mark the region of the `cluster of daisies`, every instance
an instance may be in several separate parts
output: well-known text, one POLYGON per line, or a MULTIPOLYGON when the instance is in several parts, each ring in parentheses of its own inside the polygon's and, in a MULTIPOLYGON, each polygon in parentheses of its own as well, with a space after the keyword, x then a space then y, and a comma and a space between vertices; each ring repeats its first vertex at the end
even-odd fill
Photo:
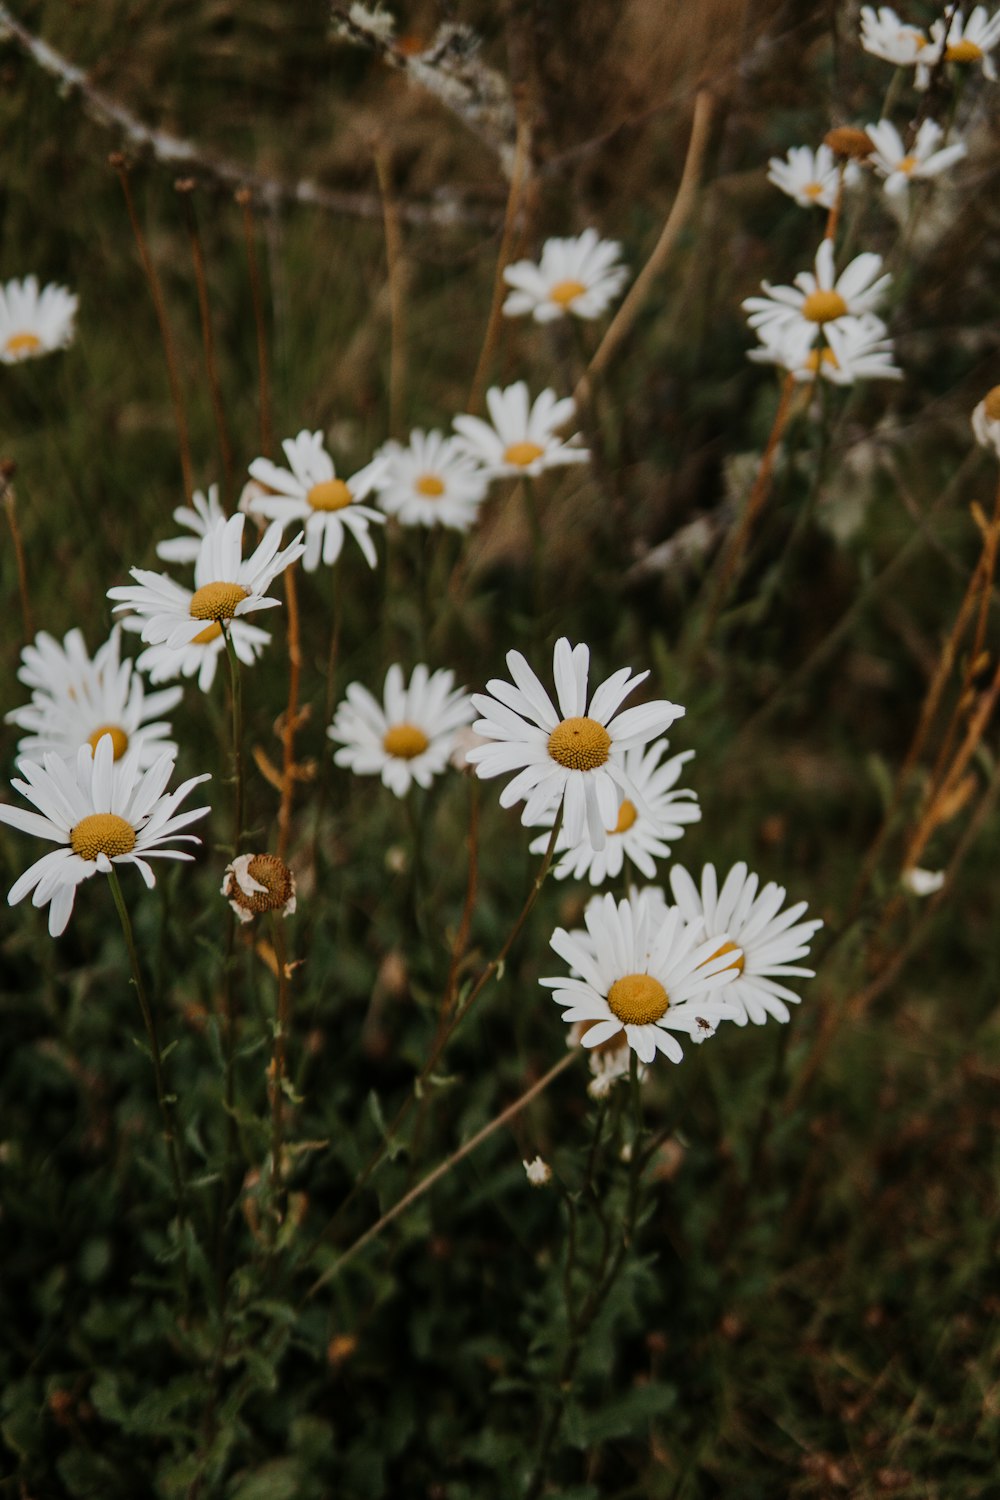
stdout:
POLYGON ((934 70, 945 66, 961 69, 980 68, 984 77, 996 82, 997 74, 992 54, 1000 43, 1000 11, 990 16, 985 6, 977 4, 966 19, 963 9, 949 5, 927 30, 903 20, 891 7, 861 7, 861 44, 868 53, 901 68, 914 67, 916 88, 926 90, 934 70))

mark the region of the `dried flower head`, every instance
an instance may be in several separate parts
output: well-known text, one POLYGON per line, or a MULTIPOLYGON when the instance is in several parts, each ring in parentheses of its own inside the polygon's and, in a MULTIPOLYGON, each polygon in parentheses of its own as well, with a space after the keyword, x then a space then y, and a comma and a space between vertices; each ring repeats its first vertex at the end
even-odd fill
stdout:
POLYGON ((296 908, 295 879, 291 869, 278 856, 268 853, 238 856, 225 870, 221 891, 242 923, 250 922, 256 915, 271 911, 278 911, 285 917, 292 915, 296 908))
POLYGON ((875 146, 866 130, 855 127, 843 126, 833 128, 824 136, 824 142, 836 156, 863 162, 870 156, 875 146))

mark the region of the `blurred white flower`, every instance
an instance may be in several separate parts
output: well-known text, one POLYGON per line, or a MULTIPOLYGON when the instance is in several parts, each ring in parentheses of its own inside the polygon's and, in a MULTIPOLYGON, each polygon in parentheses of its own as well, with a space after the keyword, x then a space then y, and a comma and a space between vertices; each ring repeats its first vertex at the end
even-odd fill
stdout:
POLYGON ((863 6, 861 12, 861 46, 869 53, 897 66, 908 66, 916 63, 928 42, 927 36, 920 28, 903 21, 891 7, 879 7, 877 13, 872 6, 863 6))
POLYGON ((585 319, 593 319, 601 315, 621 290, 628 278, 628 270, 619 263, 621 244, 601 239, 593 228, 588 228, 578 237, 552 238, 545 241, 539 263, 524 258, 504 268, 504 280, 513 289, 503 304, 503 312, 508 316, 531 314, 537 322, 554 321, 570 314, 585 319))
MULTIPOLYGON (((818 206, 828 210, 833 207, 836 200, 841 169, 829 145, 821 144, 815 152, 809 146, 791 147, 785 158, 773 157, 769 160, 768 180, 803 207, 818 206)), ((852 179, 857 177, 858 170, 852 162, 845 170, 845 182, 849 171, 852 179)))
POLYGON ((905 871, 901 877, 904 887, 917 897, 925 897, 938 891, 944 886, 945 874, 944 870, 932 871, 914 866, 905 871))
POLYGON ((578 435, 563 441, 556 432, 573 418, 575 405, 571 397, 558 399, 552 389, 546 389, 530 404, 527 383, 519 381, 506 388, 491 387, 485 397, 493 426, 479 418, 466 414, 457 415, 453 421, 462 449, 482 464, 490 478, 505 476, 536 477, 548 468, 586 462, 590 453, 578 444, 578 435))
POLYGON ((391 440, 382 446, 375 458, 383 460, 382 476, 379 481, 377 503, 387 514, 396 516, 403 526, 445 527, 465 532, 476 522, 480 504, 488 491, 489 477, 477 461, 466 452, 457 437, 444 435, 436 430, 425 433, 417 428, 412 432, 407 446, 391 440))
POLYGON ((193 492, 191 507, 180 507, 174 510, 173 518, 176 523, 190 532, 190 536, 158 542, 155 550, 158 557, 165 561, 177 563, 193 563, 197 558, 202 539, 211 527, 226 519, 219 501, 218 485, 211 484, 207 493, 197 490, 193 492))
POLYGON ((798 382, 811 382, 819 376, 832 383, 843 386, 852 384, 859 379, 900 379, 903 373, 893 362, 894 350, 885 325, 877 315, 868 313, 857 317, 847 317, 824 327, 824 344, 816 347, 812 330, 808 326, 766 327, 761 331, 762 344, 747 354, 755 362, 776 364, 791 373, 798 382))
POLYGON ((458 730, 475 716, 472 701, 463 689, 454 688, 454 673, 443 669, 431 673, 427 666, 419 663, 413 670, 408 687, 404 683, 402 668, 394 663, 386 674, 382 705, 360 683, 350 683, 326 735, 343 747, 334 752, 334 762, 363 775, 380 774, 383 784, 398 797, 404 797, 414 781, 425 789, 445 768, 454 749, 458 730))
POLYGON ((981 64, 984 76, 991 81, 997 81, 997 69, 991 54, 1000 42, 1000 11, 991 17, 984 5, 976 5, 966 22, 962 9, 956 10, 946 31, 946 19, 940 18, 932 23, 930 30, 930 44, 921 52, 916 75, 917 88, 927 88, 933 68, 943 55, 946 62, 962 65, 981 64))
POLYGON ((378 485, 384 472, 384 460, 377 458, 346 480, 337 477, 333 461, 324 446, 322 433, 302 430, 295 439, 284 440, 282 446, 290 468, 284 469, 264 458, 255 459, 249 466, 250 475, 270 492, 247 498, 247 511, 285 525, 296 521, 304 523, 305 542, 304 571, 313 572, 321 562, 332 565, 342 552, 345 530, 355 538, 370 567, 376 567, 377 557, 369 532, 369 524, 384 525, 385 514, 361 503, 378 485))
POLYGON ((965 144, 961 142, 937 149, 944 136, 943 128, 931 119, 922 123, 911 146, 907 148, 899 132, 891 122, 883 120, 865 127, 875 147, 871 163, 884 180, 885 191, 891 195, 905 193, 911 179, 927 178, 939 175, 968 153, 965 144))
POLYGON ((0 362, 12 364, 43 355, 68 346, 73 337, 78 298, 61 285, 49 284, 40 291, 37 277, 31 275, 21 280, 10 280, 0 288, 0 362))
POLYGON ((551 1181, 552 1174, 551 1167, 538 1155, 532 1161, 522 1160, 522 1165, 525 1171, 528 1182, 534 1187, 544 1187, 551 1181))
POLYGON ((996 456, 1000 459, 1000 385, 993 387, 979 403, 974 410, 971 420, 974 434, 979 444, 992 450, 996 456))

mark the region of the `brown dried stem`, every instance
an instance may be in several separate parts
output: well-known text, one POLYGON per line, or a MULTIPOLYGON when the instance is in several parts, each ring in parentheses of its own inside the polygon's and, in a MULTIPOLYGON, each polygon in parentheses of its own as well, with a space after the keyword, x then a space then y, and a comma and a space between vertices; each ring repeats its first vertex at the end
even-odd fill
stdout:
POLYGON ((197 293, 206 370, 223 468, 227 509, 233 501, 234 465, 232 446, 226 422, 214 342, 204 254, 192 194, 195 185, 192 179, 181 179, 174 184, 181 203, 190 242, 197 293))
POLYGON ((503 273, 510 260, 520 209, 530 170, 531 154, 531 131, 526 119, 518 124, 516 149, 495 275, 490 311, 483 343, 477 363, 468 399, 467 410, 474 413, 480 408, 502 321, 502 306, 506 290, 503 273))
POLYGON ((293 563, 284 570, 284 578, 287 619, 287 642, 289 662, 289 683, 287 705, 281 722, 282 762, 281 795, 279 804, 277 854, 283 861, 286 857, 290 834, 292 805, 296 780, 295 749, 295 736, 299 721, 298 701, 301 669, 301 652, 300 627, 296 577, 297 563, 293 563))
POLYGON ((242 211, 243 225, 249 271, 256 332, 259 379, 259 426, 261 453, 265 456, 270 456, 272 445, 272 427, 266 326, 261 281, 257 256, 252 190, 244 186, 236 193, 235 198, 242 211))

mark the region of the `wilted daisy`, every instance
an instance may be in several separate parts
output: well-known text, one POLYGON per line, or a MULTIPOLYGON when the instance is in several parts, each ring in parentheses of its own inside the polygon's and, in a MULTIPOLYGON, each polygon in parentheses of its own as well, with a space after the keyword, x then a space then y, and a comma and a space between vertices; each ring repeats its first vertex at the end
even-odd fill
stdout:
POLYGON ((973 65, 981 62, 984 77, 996 82, 997 72, 992 53, 1000 43, 1000 11, 991 16, 985 6, 977 4, 966 21, 962 10, 956 10, 946 31, 945 19, 934 20, 930 29, 930 44, 922 52, 917 69, 916 82, 918 88, 927 88, 932 70, 943 54, 945 62, 961 65, 973 65))
POLYGON ((31 275, 22 280, 12 280, 0 287, 0 362, 11 364, 43 355, 68 346, 72 339, 78 298, 61 285, 49 284, 40 291, 37 277, 31 275))
POLYGON ((209 485, 207 495, 200 490, 193 491, 191 507, 178 507, 173 513, 173 519, 180 526, 189 531, 191 535, 159 542, 156 547, 157 556, 166 561, 177 563, 193 563, 197 558, 202 539, 212 527, 225 519, 225 514, 219 501, 218 484, 209 485))
POLYGON ((879 7, 877 12, 871 6, 863 6, 861 10, 861 46, 870 54, 898 66, 907 66, 916 63, 928 42, 928 37, 920 28, 903 21, 891 7, 879 7))
POLYGON ((178 814, 177 809, 195 786, 209 779, 207 774, 190 778, 168 795, 166 789, 174 768, 173 758, 166 753, 142 774, 134 757, 126 757, 115 764, 111 739, 105 735, 92 754, 89 746, 81 747, 74 762, 65 762, 55 755, 46 755, 41 764, 23 760, 18 767, 24 780, 16 779, 10 784, 32 804, 36 812, 0 803, 0 821, 60 846, 35 862, 15 883, 7 895, 11 906, 33 891, 32 905, 39 907, 49 904, 49 933, 55 937, 64 931, 71 913, 77 885, 97 873, 109 873, 112 865, 135 864, 149 888, 156 880, 147 861, 152 858, 193 859, 189 853, 167 845, 201 843, 196 836, 179 832, 211 809, 205 806, 178 814))
POLYGON ((813 935, 823 924, 821 919, 799 922, 809 903, 801 902, 781 912, 787 891, 773 882, 758 890, 758 879, 742 861, 733 866, 719 891, 714 865, 708 863, 703 869, 700 892, 690 874, 681 866, 673 866, 669 880, 679 908, 690 922, 702 921, 711 946, 720 960, 728 959, 735 981, 725 997, 735 1007, 737 1024, 764 1024, 768 1015, 787 1023, 790 1015, 786 1002, 799 1003, 800 997, 776 980, 788 976, 813 977, 815 971, 796 966, 795 961, 807 955, 813 935))
POLYGON ((907 149, 899 132, 891 122, 884 120, 868 126, 867 131, 875 147, 871 163, 884 179, 885 191, 891 195, 905 193, 911 179, 929 178, 939 175, 967 154, 967 147, 961 142, 937 149, 944 136, 943 128, 931 119, 922 123, 911 146, 907 149))
POLYGON ((274 911, 286 918, 294 914, 296 907, 296 887, 293 873, 287 864, 277 856, 269 853, 240 855, 226 867, 221 890, 241 923, 249 923, 256 915, 274 911))
POLYGON ((489 477, 477 461, 466 452, 456 437, 416 429, 411 434, 409 444, 405 446, 395 441, 385 443, 376 456, 384 464, 377 497, 378 504, 387 514, 395 516, 405 526, 445 527, 466 532, 476 521, 480 504, 488 489, 489 477))
POLYGON ((144 641, 176 651, 194 644, 210 644, 222 634, 222 624, 243 618, 247 613, 278 606, 281 601, 267 596, 267 591, 280 573, 304 552, 300 533, 287 548, 280 550, 282 526, 277 522, 269 526, 254 553, 244 561, 241 555, 245 515, 239 514, 213 525, 203 537, 195 564, 193 593, 167 576, 138 568, 130 569, 135 585, 116 586, 108 591, 108 597, 121 601, 115 611, 132 610, 144 619, 141 635, 144 641))
POLYGON ((749 325, 756 329, 810 328, 814 337, 848 315, 856 316, 873 310, 891 281, 891 275, 879 276, 883 259, 875 253, 864 253, 854 258, 838 277, 835 272, 833 242, 824 238, 817 252, 814 272, 801 272, 795 278, 795 286, 773 286, 765 280, 763 287, 768 296, 747 298, 742 305, 749 314, 749 325))
POLYGON ((996 456, 1000 458, 1000 386, 994 386, 978 404, 974 410, 971 420, 975 437, 978 443, 992 450, 996 456))
POLYGON ((827 209, 831 209, 836 201, 842 170, 829 146, 822 143, 815 152, 807 146, 791 147, 785 158, 773 157, 769 160, 768 180, 802 206, 807 207, 815 205, 827 209))
POLYGON ((343 747, 334 753, 334 762, 359 774, 380 774, 383 784, 401 798, 414 782, 425 788, 447 766, 459 728, 474 718, 473 702, 463 689, 454 687, 454 673, 443 668, 432 673, 425 664, 414 666, 409 685, 405 685, 401 666, 393 663, 386 674, 382 705, 359 683, 350 684, 326 734, 343 747))
MULTIPOLYGON (((72 645, 72 661, 67 651, 53 672, 50 689, 36 688, 29 704, 9 712, 5 720, 31 732, 19 741, 18 754, 36 760, 48 752, 72 760, 82 745, 94 750, 102 736, 110 735, 115 761, 131 752, 143 770, 165 752, 176 757, 177 745, 167 739, 171 725, 156 718, 176 706, 182 695, 180 687, 149 695, 132 661, 120 659, 121 630, 116 627, 91 661, 78 631, 72 645)), ((48 659, 61 650, 47 635, 39 652, 40 635, 32 652, 33 660, 43 652, 48 659)))
POLYGON ((900 379, 903 372, 893 363, 894 349, 885 325, 877 315, 868 313, 857 317, 847 317, 824 327, 824 344, 818 348, 814 342, 815 336, 810 328, 800 325, 783 328, 763 328, 761 345, 747 354, 752 361, 778 365, 793 375, 797 382, 812 382, 819 376, 836 385, 847 386, 860 379, 900 379))
POLYGON ((384 514, 360 503, 376 488, 384 471, 384 462, 377 458, 346 480, 337 477, 334 462, 324 446, 322 433, 302 430, 295 439, 284 440, 282 446, 290 468, 281 468, 265 458, 257 458, 248 466, 251 476, 273 493, 256 496, 248 501, 249 512, 286 525, 292 522, 303 522, 306 541, 303 569, 312 572, 322 563, 332 565, 340 555, 346 530, 355 538, 371 568, 376 567, 377 557, 369 532, 369 524, 384 525, 384 514))
MULTIPOLYGON (((660 763, 670 743, 662 739, 645 750, 642 746, 625 751, 621 766, 640 794, 642 811, 628 796, 621 799, 616 824, 606 830, 607 838, 604 850, 595 850, 586 834, 577 844, 571 844, 563 830, 556 841, 556 855, 563 855, 554 868, 556 878, 588 879, 595 886, 620 874, 626 859, 650 880, 655 877, 655 860, 669 857, 670 847, 664 840, 682 837, 685 825, 701 820, 701 811, 693 791, 675 787, 684 765, 693 757, 694 751, 681 752, 660 763)), ((543 853, 550 837, 545 833, 532 842, 531 852, 543 853)), ((545 824, 550 830, 556 810, 551 808, 545 816, 545 824)))
POLYGON ((701 922, 688 923, 677 908, 670 908, 662 921, 650 929, 648 910, 628 899, 616 902, 610 894, 588 905, 585 915, 587 942, 559 927, 552 936, 551 947, 572 968, 572 974, 541 979, 540 984, 553 990, 566 1022, 592 1022, 581 1038, 584 1047, 594 1048, 622 1031, 641 1062, 650 1063, 658 1050, 676 1063, 684 1054, 673 1033, 709 1037, 722 1019, 736 1019, 739 1011, 721 991, 730 989, 736 976, 714 938, 706 943, 701 922))
POLYGON ((475 693, 471 701, 482 717, 472 726, 488 743, 468 749, 466 759, 483 779, 518 772, 500 793, 500 806, 509 807, 524 799, 523 823, 530 827, 554 804, 563 803, 565 833, 570 844, 577 845, 587 833, 595 850, 604 849, 608 830, 615 828, 623 796, 644 812, 643 796, 625 766, 625 752, 649 744, 686 711, 682 707, 662 699, 618 713, 623 700, 650 674, 622 667, 593 692, 588 706, 589 647, 560 638, 554 647, 553 668, 559 712, 522 654, 508 651, 506 659, 514 684, 495 678, 486 683, 489 696, 475 693))
POLYGON ((527 383, 519 381, 506 388, 491 387, 486 396, 487 406, 493 425, 468 414, 456 416, 453 423, 464 451, 483 465, 490 477, 515 476, 536 477, 548 468, 586 462, 590 453, 578 444, 578 435, 563 441, 556 432, 573 418, 575 405, 571 397, 558 399, 552 389, 546 389, 530 404, 527 383))
POLYGON ((504 268, 504 280, 513 289, 503 304, 503 312, 508 316, 531 314, 537 323, 552 321, 570 314, 585 319, 593 319, 601 315, 621 290, 628 277, 628 270, 619 263, 621 244, 601 239, 594 229, 589 228, 577 237, 551 238, 545 242, 539 263, 524 258, 504 268))

